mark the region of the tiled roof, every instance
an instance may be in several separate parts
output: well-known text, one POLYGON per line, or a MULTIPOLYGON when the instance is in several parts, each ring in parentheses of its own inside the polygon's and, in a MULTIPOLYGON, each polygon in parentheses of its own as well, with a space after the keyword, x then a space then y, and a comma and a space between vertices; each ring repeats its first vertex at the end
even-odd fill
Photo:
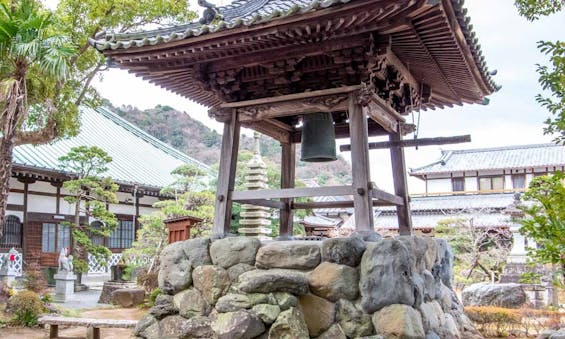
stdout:
POLYGON ((208 172, 212 172, 209 167, 151 136, 105 108, 94 109, 83 107, 81 111, 81 129, 79 134, 74 137, 57 141, 51 144, 35 146, 31 145, 24 145, 14 148, 13 163, 30 167, 59 171, 58 158, 68 153, 72 147, 83 146, 98 146, 109 154, 113 160, 109 165, 107 174, 119 183, 128 184, 137 184, 154 187, 163 187, 172 183, 174 179, 170 174, 172 170, 181 165, 191 163, 208 172))
MULTIPOLYGON (((433 196, 421 197, 411 197, 410 206, 412 213, 423 213, 431 211, 442 211, 446 213, 450 213, 454 211, 469 210, 482 210, 503 209, 514 202, 514 193, 499 193, 497 194, 480 194, 458 195, 433 196)), ((388 213, 396 211, 396 207, 387 206, 375 208, 375 211, 380 212, 388 213)))
POLYGON ((513 146, 494 148, 487 148, 467 150, 458 150, 442 151, 442 156, 438 161, 422 167, 410 170, 410 175, 415 176, 444 173, 467 171, 487 170, 516 169, 540 167, 551 167, 555 166, 560 167, 565 166, 565 147, 554 144, 539 144, 535 145, 513 146))
MULTIPOLYGON (((161 29, 131 33, 100 32, 94 39, 90 39, 89 43, 97 49, 101 51, 107 50, 126 49, 134 47, 152 46, 179 40, 187 39, 205 34, 247 26, 262 24, 275 20, 296 15, 354 2, 359 2, 367 0, 235 0, 229 5, 218 7, 221 19, 208 25, 204 25, 196 22, 161 29)), ((492 92, 500 88, 493 80, 487 66, 475 33, 472 29, 471 21, 467 14, 467 10, 463 8, 464 0, 446 0, 451 2, 458 23, 471 52, 474 61, 478 67, 482 78, 492 92)))

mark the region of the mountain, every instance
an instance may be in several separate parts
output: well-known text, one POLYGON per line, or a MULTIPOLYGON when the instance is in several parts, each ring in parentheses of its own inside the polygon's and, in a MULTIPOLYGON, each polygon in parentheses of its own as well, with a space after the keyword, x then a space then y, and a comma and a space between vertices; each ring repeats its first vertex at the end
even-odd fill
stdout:
MULTIPOLYGON (((160 140, 189 155, 209 165, 219 164, 221 143, 221 135, 198 121, 190 117, 188 113, 179 111, 169 106, 159 105, 151 109, 141 110, 132 106, 126 106, 116 107, 107 102, 111 109, 123 118, 160 140)), ((350 165, 339 155, 337 161, 326 163, 308 163, 297 161, 296 176, 300 179, 307 179, 316 178, 321 185, 346 184, 351 182, 350 165)), ((278 142, 266 136, 261 136, 260 140, 261 148, 261 153, 266 162, 280 166, 280 146, 278 142)), ((243 135, 240 141, 240 150, 253 151, 253 138, 243 135)), ((300 153, 298 148, 297 157, 300 153)))

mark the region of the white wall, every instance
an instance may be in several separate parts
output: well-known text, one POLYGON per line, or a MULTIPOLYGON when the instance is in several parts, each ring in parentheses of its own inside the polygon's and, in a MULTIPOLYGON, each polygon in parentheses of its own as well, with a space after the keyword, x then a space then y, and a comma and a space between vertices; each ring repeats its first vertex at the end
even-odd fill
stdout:
POLYGON ((51 213, 56 213, 56 199, 53 197, 28 194, 27 206, 28 212, 51 213))
POLYGON ((8 204, 23 205, 24 197, 24 193, 10 192, 7 199, 8 204))
POLYGON ((452 186, 451 179, 449 178, 445 178, 443 179, 434 179, 428 180, 428 193, 452 192, 452 186))

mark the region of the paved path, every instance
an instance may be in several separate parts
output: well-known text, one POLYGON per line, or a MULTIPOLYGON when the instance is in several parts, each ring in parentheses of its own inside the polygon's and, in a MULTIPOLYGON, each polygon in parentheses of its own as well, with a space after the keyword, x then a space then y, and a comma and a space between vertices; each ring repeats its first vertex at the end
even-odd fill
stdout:
POLYGON ((75 292, 72 298, 63 303, 54 303, 54 305, 70 309, 87 309, 109 307, 114 307, 109 304, 99 304, 98 302, 104 281, 109 280, 109 274, 90 274, 83 277, 83 283, 90 287, 88 291, 75 292))

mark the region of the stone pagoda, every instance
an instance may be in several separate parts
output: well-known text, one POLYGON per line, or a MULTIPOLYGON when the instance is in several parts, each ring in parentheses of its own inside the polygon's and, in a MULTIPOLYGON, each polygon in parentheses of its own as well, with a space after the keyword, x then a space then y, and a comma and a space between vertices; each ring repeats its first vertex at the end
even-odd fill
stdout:
MULTIPOLYGON (((247 204, 243 204, 240 216, 240 227, 238 232, 244 235, 251 236, 267 236, 272 232, 267 226, 271 225, 270 216, 271 218, 270 208, 262 206, 247 204)), ((260 151, 259 133, 254 132, 255 146, 254 155, 247 165, 247 172, 245 178, 245 186, 247 190, 253 190, 268 189, 267 180, 266 165, 261 156, 260 151)))

